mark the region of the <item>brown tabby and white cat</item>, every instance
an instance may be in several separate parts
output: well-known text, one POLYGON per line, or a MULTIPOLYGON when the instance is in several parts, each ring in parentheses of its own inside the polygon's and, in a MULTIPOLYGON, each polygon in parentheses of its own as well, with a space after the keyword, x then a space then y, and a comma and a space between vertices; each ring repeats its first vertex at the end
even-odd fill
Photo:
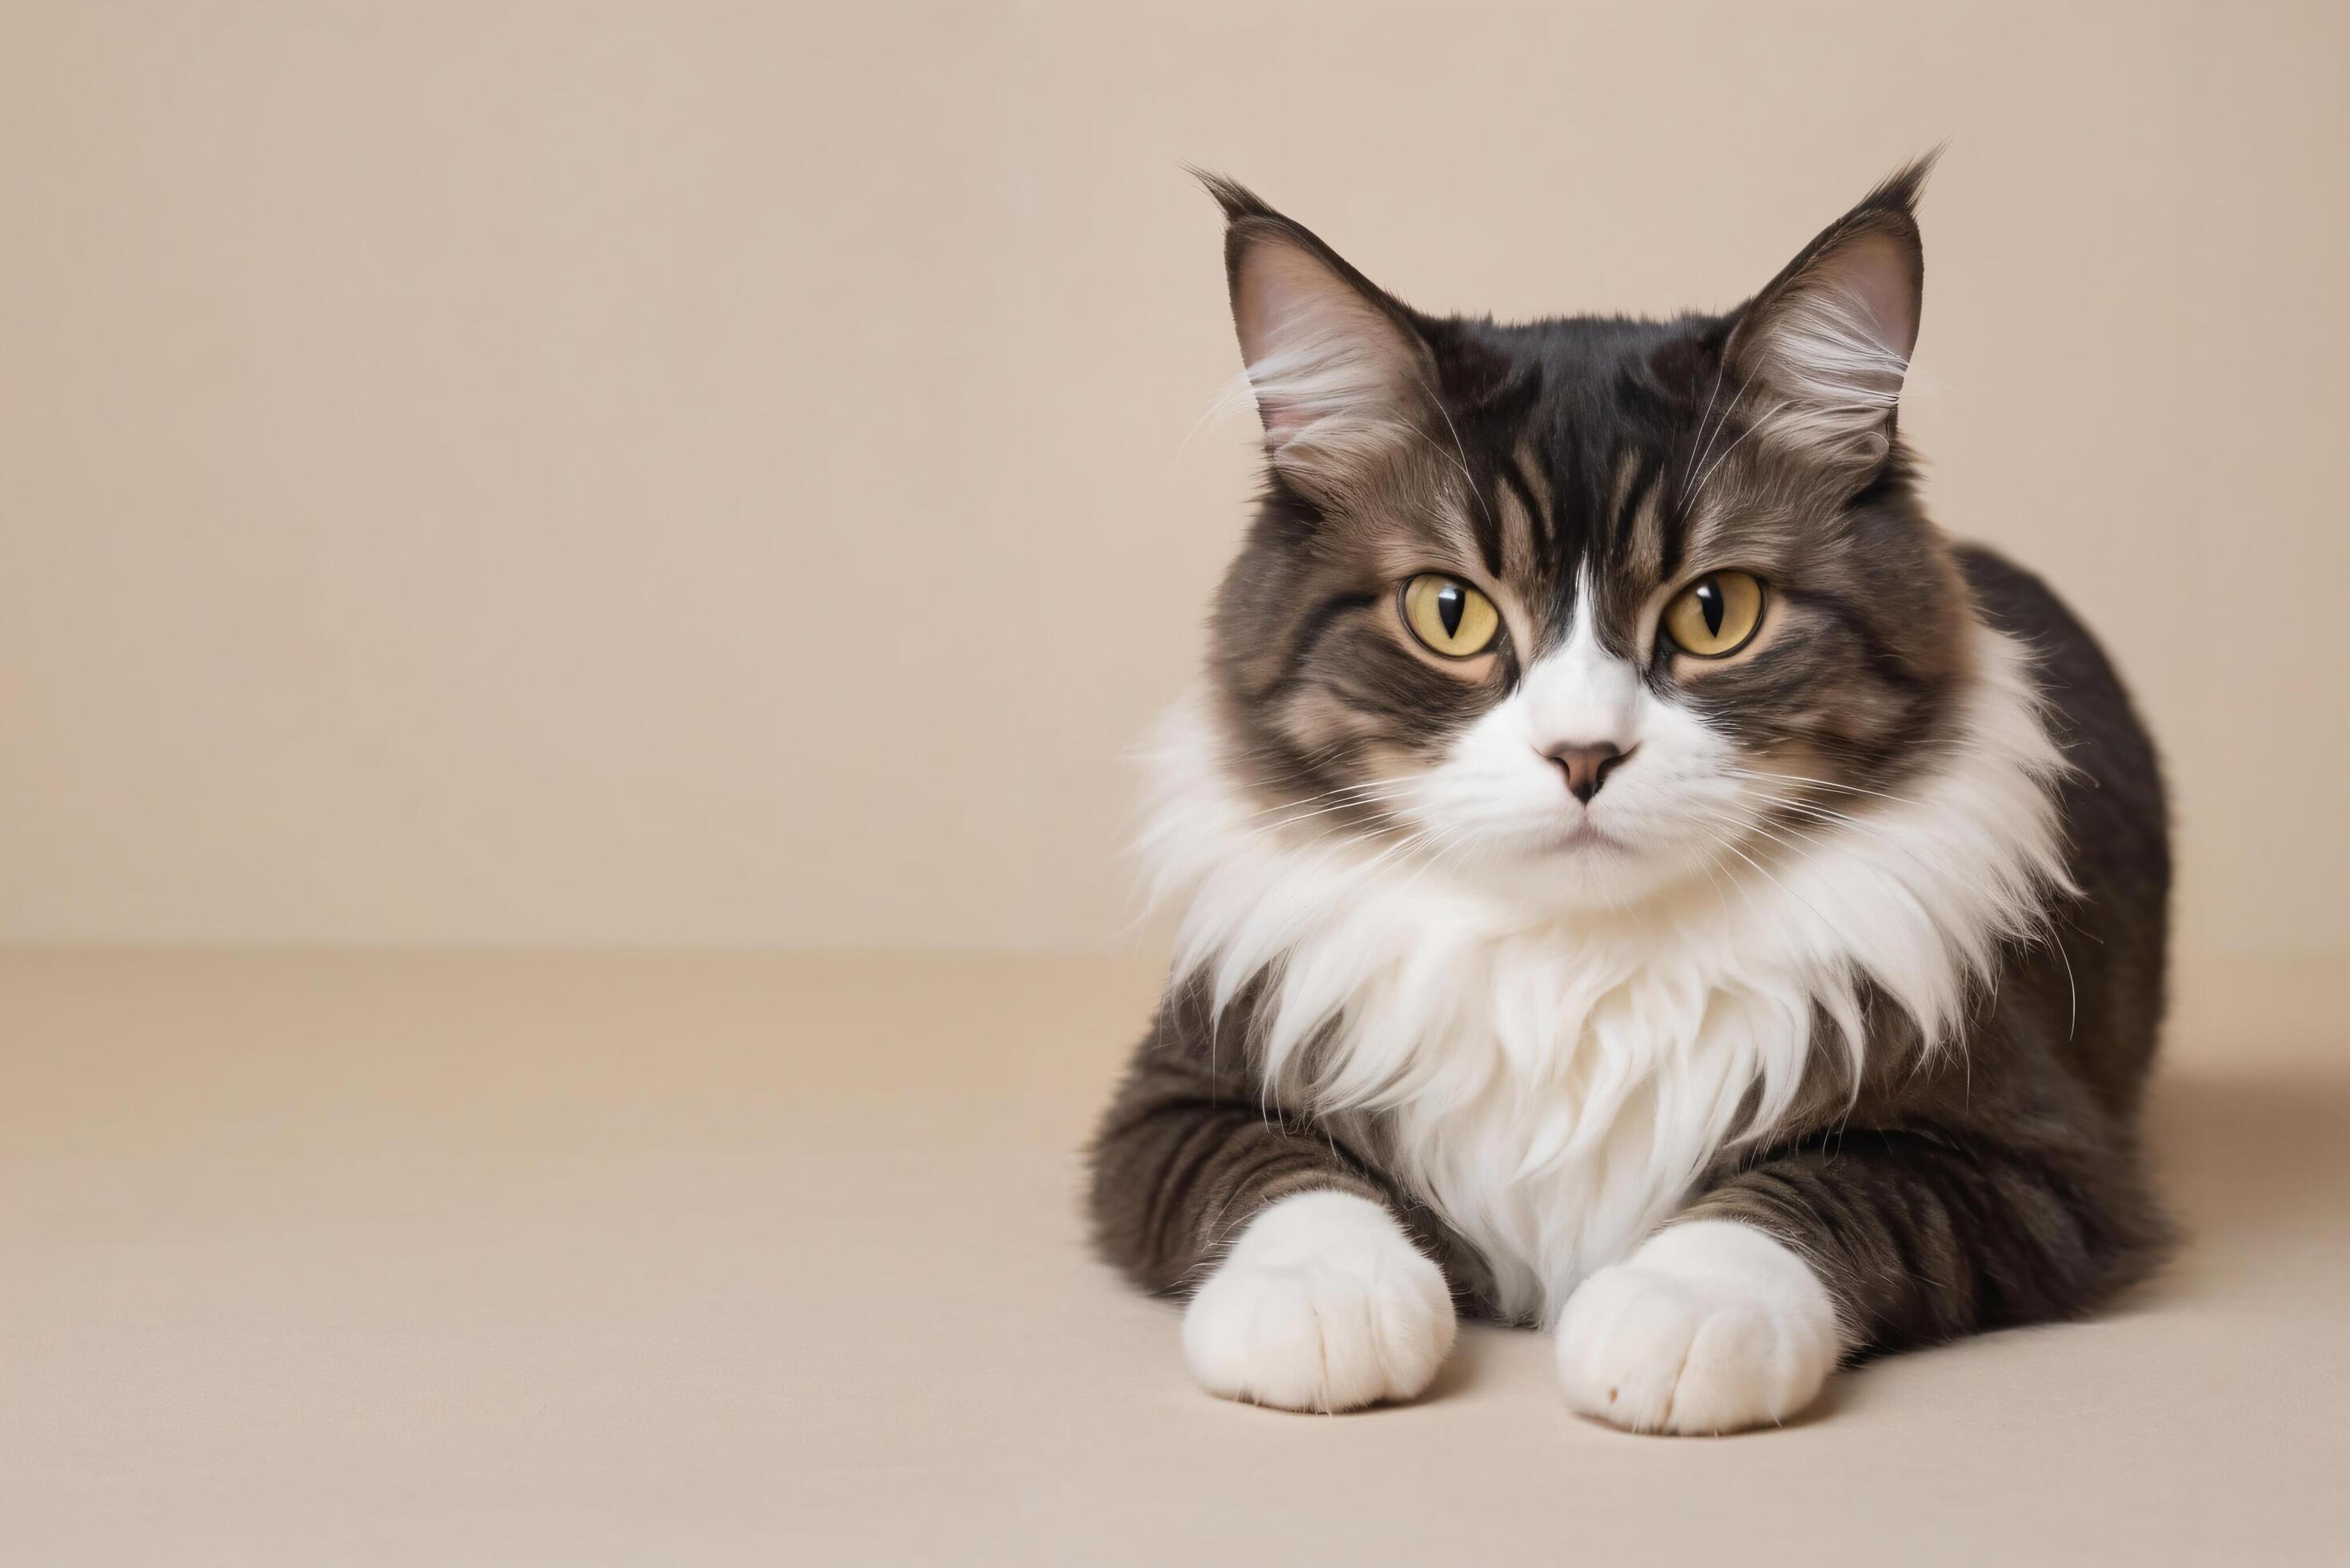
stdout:
POLYGON ((1181 1338, 1192 1373, 1217 1395, 1330 1411, 1419 1394, 1450 1350, 1459 1310, 1552 1329, 1570 1404, 1631 1429, 1715 1433, 1784 1419, 1813 1400, 1837 1363, 1993 1326, 2082 1314, 2149 1269, 2166 1232, 2142 1173, 2136 1114, 2162 1009, 2168 872, 2164 800, 2152 745, 2096 644, 2038 580, 1984 551, 1952 546, 1922 512, 1897 413, 1920 313, 1919 165, 1876 189, 1740 308, 1662 321, 1577 317, 1515 326, 1418 313, 1380 290, 1305 229, 1221 179, 1231 300, 1268 454, 1264 499, 1216 602, 1208 680, 1163 735, 1150 854, 1184 915, 1173 978, 1095 1143, 1092 1207, 1102 1248, 1147 1288, 1190 1294, 1181 1338))

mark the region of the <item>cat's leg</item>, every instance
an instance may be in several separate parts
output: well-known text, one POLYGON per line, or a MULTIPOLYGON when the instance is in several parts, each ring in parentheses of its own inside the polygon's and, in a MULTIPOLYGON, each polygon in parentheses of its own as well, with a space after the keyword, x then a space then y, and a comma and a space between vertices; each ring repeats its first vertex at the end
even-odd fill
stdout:
POLYGON ((1255 1102, 1223 1094, 1164 1039, 1148 1043, 1095 1143, 1092 1209, 1102 1249, 1147 1287, 1168 1292, 1192 1291, 1181 1333, 1186 1361, 1201 1385, 1221 1397, 1295 1409, 1332 1412, 1419 1395, 1432 1378, 1454 1341, 1455 1313, 1443 1274, 1404 1231, 1378 1183, 1328 1139, 1284 1126, 1255 1102))
POLYGON ((1962 1143, 1922 1133, 1855 1130, 1730 1174, 1624 1262, 1593 1274, 1572 1296, 1558 1324, 1559 1369, 1571 1403, 1582 1413, 1637 1430, 1714 1434, 1785 1420, 1813 1402, 1839 1359, 2010 1324, 2074 1315, 2095 1304, 2149 1260, 2161 1225, 2125 1162, 2080 1163, 1970 1138, 1962 1143))

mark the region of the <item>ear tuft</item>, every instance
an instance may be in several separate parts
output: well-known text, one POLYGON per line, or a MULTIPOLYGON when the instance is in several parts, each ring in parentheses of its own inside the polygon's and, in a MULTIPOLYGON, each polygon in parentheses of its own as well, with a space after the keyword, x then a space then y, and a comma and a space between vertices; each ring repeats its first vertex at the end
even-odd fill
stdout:
POLYGON ((1326 500, 1339 501, 1367 487, 1380 463, 1418 436, 1434 376, 1427 348, 1405 310, 1302 225, 1278 213, 1237 182, 1193 170, 1223 211, 1227 223, 1226 264, 1233 318, 1247 377, 1263 427, 1268 455, 1277 472, 1326 500))
POLYGON ((1767 401, 1760 421, 1762 439, 1828 466, 1863 473, 1880 465, 1890 448, 1896 411, 1919 326, 1922 293, 1922 245, 1914 209, 1939 151, 1898 169, 1814 240, 1749 305, 1733 333, 1732 355, 1767 401))
POLYGON ((1249 217, 1278 217, 1277 213, 1243 184, 1227 176, 1192 165, 1185 165, 1185 171, 1197 180, 1220 206, 1229 224, 1249 217))

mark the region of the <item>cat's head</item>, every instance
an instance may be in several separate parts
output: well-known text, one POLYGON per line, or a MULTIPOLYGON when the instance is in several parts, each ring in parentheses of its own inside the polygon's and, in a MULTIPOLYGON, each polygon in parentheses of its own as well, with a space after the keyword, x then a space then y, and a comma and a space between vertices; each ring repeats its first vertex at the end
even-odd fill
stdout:
POLYGON ((1528 880, 1566 904, 1621 906, 1783 846, 1904 779, 1944 737, 1954 692, 1967 674, 1970 608, 1946 543, 1918 508, 1897 425, 1898 398, 1920 317, 1919 165, 1901 171, 1821 234, 1750 301, 1726 314, 1656 322, 1581 316, 1514 326, 1418 313, 1381 290, 1308 231, 1233 183, 1208 181, 1228 220, 1226 261, 1235 325, 1265 439, 1267 493, 1215 605, 1211 662, 1229 770, 1274 830, 1354 836, 1468 871, 1528 880))

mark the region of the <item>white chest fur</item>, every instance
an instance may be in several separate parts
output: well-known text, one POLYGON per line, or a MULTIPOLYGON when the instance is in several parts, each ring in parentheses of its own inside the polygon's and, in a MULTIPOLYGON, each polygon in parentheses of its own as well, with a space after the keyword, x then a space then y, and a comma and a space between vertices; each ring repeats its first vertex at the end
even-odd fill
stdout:
MULTIPOLYGON (((1275 1069, 1267 1075, 1285 1101, 1295 1094, 1316 1108, 1366 1110, 1386 1117, 1399 1178, 1476 1246, 1492 1267, 1503 1307, 1515 1316, 1550 1321, 1586 1274, 1620 1258, 1680 1203, 1701 1168, 1740 1132, 1749 1091, 1759 1087, 1766 1127, 1799 1085, 1810 1044, 1810 996, 1803 977, 1762 954, 1742 966, 1731 937, 1696 909, 1688 929, 1660 925, 1629 939, 1552 920, 1503 930, 1457 911, 1432 922, 1405 898, 1370 897, 1352 916, 1299 940, 1285 959, 1287 977, 1355 971, 1343 1002, 1334 1068, 1313 1084, 1275 1069)), ((1268 1054, 1294 1050, 1291 1019, 1323 1013, 1311 986, 1284 980, 1268 1054)))
POLYGON ((1939 768, 1855 821, 1753 851, 1760 860, 1634 910, 1577 911, 1548 904, 1520 878, 1504 888, 1349 839, 1274 829, 1223 780, 1213 729, 1191 707, 1171 718, 1155 763, 1160 803, 1147 846, 1161 895, 1183 901, 1177 968, 1208 975, 1222 1002, 1261 974, 1269 981, 1258 1043, 1266 1096, 1292 1112, 1381 1117, 1394 1178, 1441 1214, 1490 1263, 1505 1311, 1549 1324, 1585 1275, 1621 1257, 1684 1200, 1697 1174, 1732 1140, 1769 1129, 1796 1094, 1813 1050, 1815 1013, 1835 1021, 1835 1046, 1863 1052, 1858 988, 1873 982, 1933 1040, 1947 1040, 1970 979, 1986 972, 2001 939, 2032 929, 2046 888, 2064 881, 2050 782, 2063 765, 2041 722, 2020 652, 2006 638, 1983 630, 1961 734, 1939 768))

